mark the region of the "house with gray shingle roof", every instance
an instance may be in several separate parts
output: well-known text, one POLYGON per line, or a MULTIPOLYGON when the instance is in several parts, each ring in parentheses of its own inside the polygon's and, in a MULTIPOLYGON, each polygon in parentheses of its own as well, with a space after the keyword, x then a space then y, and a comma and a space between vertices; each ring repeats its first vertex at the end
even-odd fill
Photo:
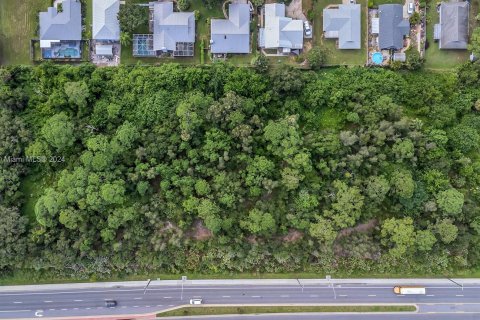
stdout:
POLYGON ((439 40, 439 49, 467 49, 468 39, 469 2, 442 2, 439 9, 440 22, 434 26, 434 39, 439 40))
POLYGON ((361 8, 360 4, 341 4, 334 8, 327 8, 323 10, 323 29, 325 38, 338 38, 338 49, 361 49, 361 8))
POLYGON ((379 5, 379 46, 381 50, 399 50, 403 48, 404 42, 404 37, 410 33, 410 25, 409 20, 403 18, 403 6, 399 4, 386 4, 382 5, 379 5))
POLYGON ((153 12, 153 50, 157 52, 157 54, 166 53, 172 53, 173 56, 194 56, 195 28, 195 18, 193 12, 173 12, 173 2, 150 2, 150 8, 153 12))
POLYGON ((93 28, 92 37, 94 40, 111 41, 120 41, 120 26, 118 18, 118 14, 120 9, 120 0, 93 0, 93 28))
POLYGON ((40 12, 39 17, 40 33, 39 31, 40 45, 41 48, 50 48, 56 44, 59 44, 64 41, 80 41, 82 38, 82 25, 81 4, 79 0, 64 0, 62 3, 62 11, 59 13, 56 7, 49 7, 47 12, 40 12))
POLYGON ((211 31, 210 48, 211 52, 215 54, 238 53, 250 53, 250 6, 247 4, 229 4, 229 15, 228 20, 224 19, 211 19, 211 31))
POLYGON ((303 22, 300 20, 296 20, 285 16, 285 5, 278 3, 264 5, 264 28, 261 28, 259 32, 259 47, 266 49, 277 49, 279 53, 287 54, 294 50, 303 50, 303 22))

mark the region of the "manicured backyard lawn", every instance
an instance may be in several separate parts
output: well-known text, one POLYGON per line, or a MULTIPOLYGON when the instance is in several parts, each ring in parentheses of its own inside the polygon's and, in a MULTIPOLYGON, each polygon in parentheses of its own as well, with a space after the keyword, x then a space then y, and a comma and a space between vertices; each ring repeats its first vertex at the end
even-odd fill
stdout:
POLYGON ((37 37, 36 32, 37 30, 38 12, 46 10, 51 3, 51 0, 0 0, 0 64, 30 64, 30 40, 37 37))
MULTIPOLYGON (((427 35, 428 47, 425 52, 425 68, 432 69, 450 69, 468 60, 469 54, 467 50, 440 50, 438 42, 435 42, 433 38, 434 34, 434 24, 438 23, 439 20, 439 16, 434 2, 430 2, 430 6, 427 10, 427 35)), ((470 12, 470 22, 474 21, 474 10, 476 13, 478 6, 478 1, 473 1, 477 5, 472 5, 470 12)))
POLYGON ((402 0, 373 0, 374 5, 377 6, 383 4, 404 4, 404 1, 402 0))
POLYGON ((315 18, 313 22, 313 27, 314 37, 313 41, 314 45, 319 45, 324 47, 328 50, 327 65, 364 65, 366 61, 367 50, 366 46, 367 18, 367 0, 361 0, 356 2, 361 4, 361 26, 362 48, 358 50, 341 50, 336 48, 337 39, 327 39, 323 38, 323 9, 327 7, 330 4, 341 4, 342 0, 318 0, 313 2, 308 0, 304 0, 303 4, 304 6, 304 10, 307 11, 309 5, 313 5, 313 10, 315 18))

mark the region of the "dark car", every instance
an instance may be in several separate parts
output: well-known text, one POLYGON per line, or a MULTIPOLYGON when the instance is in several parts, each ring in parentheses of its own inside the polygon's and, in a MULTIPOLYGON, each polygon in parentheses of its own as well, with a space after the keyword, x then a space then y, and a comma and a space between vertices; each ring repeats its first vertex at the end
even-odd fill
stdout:
POLYGON ((108 307, 115 307, 117 304, 118 303, 114 300, 106 300, 105 302, 105 306, 108 307))

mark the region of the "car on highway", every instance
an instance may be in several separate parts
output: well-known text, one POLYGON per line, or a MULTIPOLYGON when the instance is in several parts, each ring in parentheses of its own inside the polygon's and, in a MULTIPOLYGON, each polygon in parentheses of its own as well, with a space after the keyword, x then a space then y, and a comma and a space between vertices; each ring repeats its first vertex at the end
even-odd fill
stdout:
POLYGON ((105 300, 105 306, 108 307, 113 307, 117 306, 117 301, 115 300, 105 300))
POLYGON ((199 305, 203 303, 203 299, 190 299, 190 304, 193 305, 199 305))

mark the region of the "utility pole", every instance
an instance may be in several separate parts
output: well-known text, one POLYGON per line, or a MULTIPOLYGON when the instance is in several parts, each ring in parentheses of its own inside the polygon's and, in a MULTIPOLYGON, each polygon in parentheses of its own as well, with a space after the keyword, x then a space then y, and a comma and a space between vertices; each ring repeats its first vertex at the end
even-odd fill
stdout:
POLYGON ((298 282, 302 289, 302 294, 304 291, 304 286, 297 277, 297 282, 298 282))
POLYGON ((187 276, 182 276, 181 281, 181 300, 183 300, 183 293, 184 287, 184 283, 187 279, 187 276))
POLYGON ((463 284, 461 284, 446 276, 445 276, 447 280, 451 281, 451 282, 460 287, 461 287, 461 288, 463 292, 463 284))
POLYGON ((143 293, 145 296, 148 287, 151 282, 151 279, 146 280, 148 281, 144 289, 144 293, 143 293))
POLYGON ((334 284, 331 281, 331 277, 332 276, 328 275, 327 274, 326 279, 329 283, 329 286, 332 287, 334 296, 335 301, 336 299, 336 293, 334 284))

